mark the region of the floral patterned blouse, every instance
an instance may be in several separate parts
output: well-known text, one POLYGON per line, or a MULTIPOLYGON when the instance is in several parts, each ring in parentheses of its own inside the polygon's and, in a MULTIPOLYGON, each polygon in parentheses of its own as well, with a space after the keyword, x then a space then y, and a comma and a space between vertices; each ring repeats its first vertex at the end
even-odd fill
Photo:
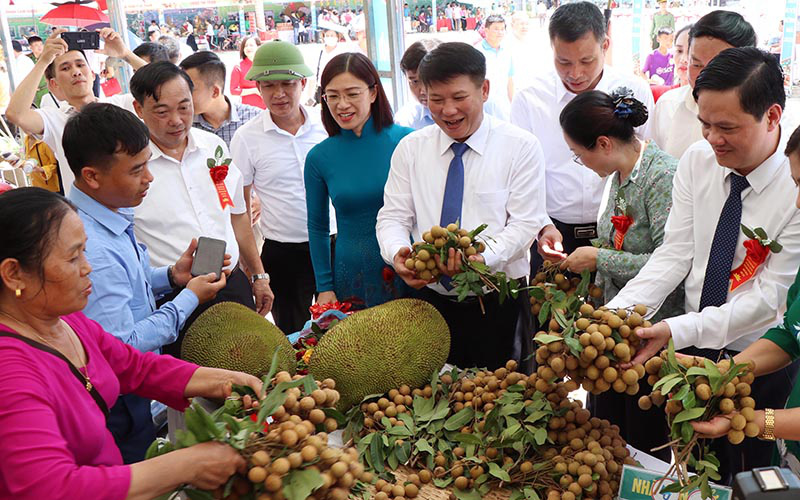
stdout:
MULTIPOLYGON (((648 260, 653 251, 663 242, 665 225, 672 205, 671 191, 678 161, 658 148, 654 142, 648 141, 640 161, 620 186, 618 173, 613 174, 607 181, 598 222, 598 238, 592 242, 598 247, 596 285, 603 289, 605 303, 614 298, 630 279, 635 277, 648 260), (616 250, 614 244, 615 229, 611 221, 613 215, 627 215, 634 220, 625 234, 621 250, 616 250)), ((684 314, 684 290, 682 285, 668 296, 655 318, 654 321, 684 314)))

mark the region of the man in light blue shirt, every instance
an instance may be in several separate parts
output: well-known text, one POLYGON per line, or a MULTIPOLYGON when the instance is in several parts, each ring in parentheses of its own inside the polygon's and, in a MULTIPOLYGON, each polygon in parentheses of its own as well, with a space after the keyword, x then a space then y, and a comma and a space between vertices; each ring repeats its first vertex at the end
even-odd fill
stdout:
POLYGON ((395 115, 395 123, 417 130, 434 123, 427 105, 427 97, 424 86, 419 79, 417 73, 420 62, 427 54, 438 46, 441 42, 435 39, 423 39, 412 44, 406 49, 400 62, 400 67, 407 79, 410 92, 414 99, 408 101, 395 115))
POLYGON ((507 26, 503 17, 492 15, 485 20, 485 39, 477 47, 485 56, 487 69, 486 76, 490 83, 490 90, 489 99, 485 106, 485 110, 494 116, 506 121, 510 120, 510 106, 514 91, 513 79, 514 75, 514 68, 511 51, 503 43, 507 26))
MULTIPOLYGON (((121 340, 144 352, 157 351, 164 345, 174 342, 183 323, 199 304, 213 298, 226 282, 224 275, 218 281, 214 274, 192 277, 190 271, 196 246, 195 239, 174 266, 151 267, 146 247, 137 243, 133 231, 133 207, 141 203, 153 178, 147 167, 150 154, 148 128, 135 115, 117 106, 97 103, 88 105, 68 121, 64 131, 63 142, 65 153, 76 179, 69 197, 78 210, 87 236, 86 249, 87 258, 92 267, 92 293, 83 312, 121 340), (156 310, 155 296, 186 286, 175 299, 156 310)), ((111 410, 108 425, 127 464, 143 460, 145 451, 155 437, 155 430, 150 413, 150 401, 131 394, 122 396, 111 410)))

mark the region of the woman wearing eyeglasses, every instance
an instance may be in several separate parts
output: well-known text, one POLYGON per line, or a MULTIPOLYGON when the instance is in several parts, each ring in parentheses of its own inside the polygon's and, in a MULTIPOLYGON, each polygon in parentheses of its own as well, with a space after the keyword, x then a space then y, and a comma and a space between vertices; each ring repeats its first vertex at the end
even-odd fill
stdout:
MULTIPOLYGON (((579 247, 562 262, 561 268, 577 273, 587 270, 596 273, 596 284, 604 291, 603 303, 610 301, 628 281, 637 275, 655 249, 663 243, 665 226, 672 203, 672 183, 678 161, 660 150, 654 142, 641 140, 633 130, 648 120, 647 108, 623 87, 609 95, 600 91, 586 92, 575 97, 561 112, 560 121, 566 142, 574 154, 574 161, 607 179, 598 219, 598 237, 592 246, 579 247)), ((598 396, 589 395, 589 404, 597 417, 609 419, 620 426, 622 436, 633 446, 642 450, 649 450, 668 441, 662 419, 652 425, 642 425, 650 415, 638 409, 637 399, 610 391, 598 396)), ((653 321, 684 314, 684 293, 681 287, 666 299, 653 321)), ((646 383, 640 382, 643 392, 651 392, 646 383)), ((661 458, 669 461, 669 450, 665 449, 661 458)))
POLYGON ((383 191, 388 175, 391 157, 399 141, 413 130, 393 124, 392 111, 375 68, 367 57, 358 53, 345 53, 334 57, 326 66, 321 76, 322 100, 322 121, 330 137, 311 149, 307 156, 304 173, 308 219, 309 244, 318 292, 318 303, 324 304, 341 300, 353 301, 355 305, 370 307, 404 295, 407 290, 401 280, 388 270, 381 257, 375 233, 377 214, 383 203, 383 191), (334 256, 330 255, 329 206, 331 201, 335 209, 338 231, 334 256))

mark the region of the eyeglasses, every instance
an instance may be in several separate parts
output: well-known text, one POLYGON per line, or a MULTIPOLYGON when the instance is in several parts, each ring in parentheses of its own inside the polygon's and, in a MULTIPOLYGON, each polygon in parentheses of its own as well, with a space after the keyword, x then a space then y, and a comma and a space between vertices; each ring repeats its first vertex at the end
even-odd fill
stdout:
POLYGON ((585 166, 581 158, 581 155, 574 153, 572 158, 575 163, 582 166, 585 166))
POLYGON ((374 85, 372 85, 358 90, 352 89, 344 94, 332 93, 325 92, 322 96, 329 106, 336 106, 340 102, 352 103, 356 101, 367 91, 374 87, 374 85))

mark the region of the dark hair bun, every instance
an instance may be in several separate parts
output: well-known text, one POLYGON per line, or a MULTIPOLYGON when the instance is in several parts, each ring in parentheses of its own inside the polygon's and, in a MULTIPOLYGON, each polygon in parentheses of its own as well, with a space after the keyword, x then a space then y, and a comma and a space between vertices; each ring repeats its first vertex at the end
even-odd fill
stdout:
POLYGON ((634 97, 633 92, 625 87, 621 87, 612 92, 611 97, 614 108, 614 116, 620 119, 626 120, 634 128, 642 125, 647 121, 649 113, 645 105, 634 97))

